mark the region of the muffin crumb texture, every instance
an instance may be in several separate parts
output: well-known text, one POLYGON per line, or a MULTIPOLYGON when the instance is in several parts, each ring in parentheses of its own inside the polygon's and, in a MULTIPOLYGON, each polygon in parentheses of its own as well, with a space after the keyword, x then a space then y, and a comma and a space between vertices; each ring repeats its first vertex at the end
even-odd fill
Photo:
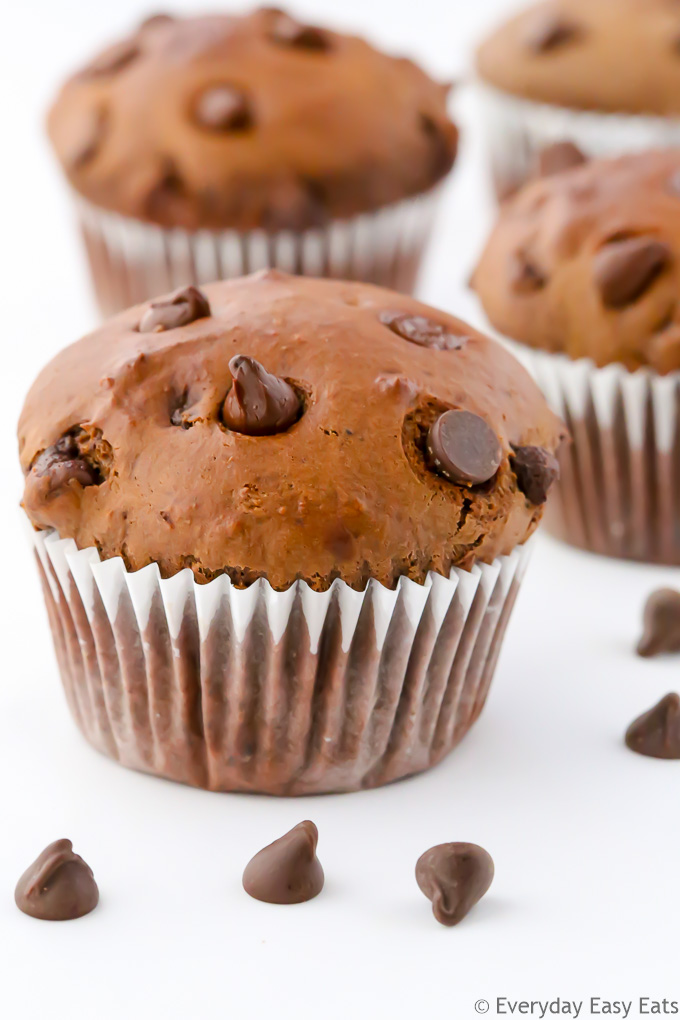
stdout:
POLYGON ((165 578, 189 567, 200 583, 225 573, 241 588, 265 576, 275 589, 285 589, 298 578, 323 591, 338 577, 360 590, 371 577, 392 588, 402 575, 423 583, 429 570, 448 575, 452 566, 470 567, 477 559, 488 563, 526 540, 537 525, 555 471, 554 455, 564 431, 525 371, 506 351, 462 322, 401 295, 372 286, 291 277, 273 270, 235 281, 215 284, 187 296, 185 291, 127 311, 58 355, 41 374, 28 395, 19 426, 21 458, 26 480, 23 505, 36 529, 53 528, 82 548, 95 546, 104 558, 121 556, 130 571, 155 562, 165 578))

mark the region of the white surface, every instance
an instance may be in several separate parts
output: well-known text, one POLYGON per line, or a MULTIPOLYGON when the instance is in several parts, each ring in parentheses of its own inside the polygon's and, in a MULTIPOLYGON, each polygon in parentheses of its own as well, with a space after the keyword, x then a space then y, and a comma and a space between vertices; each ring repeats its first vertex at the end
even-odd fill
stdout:
MULTIPOLYGON (((40 117, 60 75, 145 11, 137 0, 101 5, 84 0, 28 0, 5 13, 0 101, 5 144, 0 172, 3 199, 3 396, 1 529, 6 536, 0 734, 0 1014, 6 1020, 147 1020, 185 1018, 340 1018, 475 1017, 474 1002, 504 996, 526 999, 680 998, 677 933, 680 896, 678 869, 680 764, 637 758, 622 746, 622 734, 633 717, 680 684, 678 658, 644 663, 632 654, 645 595, 658 584, 680 584, 680 573, 593 559, 547 541, 539 542, 482 719, 454 755, 430 774, 380 791, 294 801, 200 793, 126 771, 88 749, 70 721, 59 683, 37 579, 25 544, 16 507, 20 491, 13 432, 24 391, 49 355, 96 323, 62 185, 42 139, 40 117), (94 915, 56 926, 22 916, 12 903, 15 880, 46 843, 67 835, 95 870, 103 900, 94 915), (240 874, 251 854, 306 816, 317 821, 327 885, 319 899, 299 907, 272 907, 250 900, 240 888, 240 874), (450 930, 436 924, 412 874, 417 856, 434 843, 452 840, 478 841, 494 855, 498 875, 488 896, 460 927, 450 930)), ((296 9, 368 32, 396 51, 412 52, 442 76, 458 76, 469 42, 509 3, 498 0, 308 2, 296 9)), ((467 136, 422 290, 424 297, 464 316, 478 313, 461 288, 489 219, 476 143, 467 136)))

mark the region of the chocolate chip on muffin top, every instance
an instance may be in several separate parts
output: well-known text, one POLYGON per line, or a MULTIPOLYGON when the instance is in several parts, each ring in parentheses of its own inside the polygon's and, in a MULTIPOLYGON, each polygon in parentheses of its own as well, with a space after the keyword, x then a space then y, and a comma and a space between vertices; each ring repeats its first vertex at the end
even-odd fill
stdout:
POLYGON ((591 357, 599 367, 617 361, 632 370, 647 366, 663 374, 680 369, 680 192, 675 185, 680 174, 680 151, 642 153, 578 165, 530 183, 504 204, 472 281, 493 326, 508 337, 537 348, 566 353, 573 358, 591 357))
POLYGON ((361 40, 302 22, 276 9, 262 8, 246 16, 218 15, 185 18, 157 17, 142 24, 130 39, 111 47, 65 84, 50 113, 48 127, 57 155, 76 190, 95 205, 144 221, 188 228, 303 229, 370 210, 428 190, 452 168, 458 135, 446 112, 447 88, 433 81, 409 60, 387 56, 361 40))
POLYGON ((359 589, 372 577, 392 587, 402 574, 422 582, 430 569, 447 575, 452 566, 492 560, 528 538, 540 518, 563 429, 524 370, 507 352, 457 319, 398 294, 368 285, 297 278, 272 270, 235 281, 210 285, 186 301, 175 295, 127 311, 58 355, 38 378, 27 398, 19 426, 21 457, 26 477, 24 507, 36 528, 54 528, 82 548, 96 545, 103 557, 121 556, 131 570, 156 561, 165 577, 189 566, 200 582, 225 572, 240 586, 264 576, 279 590, 300 577, 322 590, 338 576, 359 589), (142 329, 149 317, 190 304, 198 315, 163 321, 163 328, 142 329))

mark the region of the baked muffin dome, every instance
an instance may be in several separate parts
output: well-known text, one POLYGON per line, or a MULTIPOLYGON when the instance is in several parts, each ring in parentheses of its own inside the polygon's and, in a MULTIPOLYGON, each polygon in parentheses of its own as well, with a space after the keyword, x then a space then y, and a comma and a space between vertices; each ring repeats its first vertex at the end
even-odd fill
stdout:
POLYGON ((264 576, 279 590, 300 577, 321 590, 338 577, 359 589, 372 577, 392 587, 402 574, 422 582, 430 569, 447 575, 451 566, 491 560, 525 541, 538 523, 563 429, 524 369, 501 347, 458 320, 401 295, 369 285, 291 277, 275 270, 187 291, 126 311, 61 353, 40 373, 27 398, 18 429, 25 480, 24 506, 36 529, 54 528, 82 548, 96 545, 103 557, 121 556, 130 570, 156 561, 165 577, 189 566, 200 582, 226 571, 238 586, 264 576))
POLYGON ((479 48, 477 56, 478 73, 484 81, 506 92, 535 101, 571 108, 612 112, 669 115, 680 115, 680 6, 672 0, 550 0, 532 6, 498 28, 479 48))
POLYGON ((530 183, 504 204, 472 281, 492 325, 506 336, 533 347, 566 353, 572 358, 589 357, 599 366, 619 361, 632 371, 646 365, 664 374, 680 368, 680 152, 670 151, 628 155, 614 160, 593 161, 530 183))
POLYGON ((93 204, 139 220, 190 229, 303 229, 358 214, 426 191, 449 171, 456 155, 457 132, 446 113, 447 87, 434 82, 409 60, 387 56, 360 39, 297 22, 279 10, 264 7, 245 17, 221 14, 183 19, 160 15, 148 20, 129 38, 112 46, 65 84, 48 117, 51 141, 73 187, 93 204))

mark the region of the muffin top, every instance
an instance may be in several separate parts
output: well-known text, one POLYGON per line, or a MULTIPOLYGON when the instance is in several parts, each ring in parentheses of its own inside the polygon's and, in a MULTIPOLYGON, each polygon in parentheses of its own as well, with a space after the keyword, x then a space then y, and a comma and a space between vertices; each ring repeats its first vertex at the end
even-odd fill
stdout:
POLYGON ((477 56, 477 69, 483 80, 507 92, 536 101, 572 108, 611 112, 680 115, 680 4, 675 0, 549 0, 534 5, 503 25, 480 46, 477 56))
POLYGON ((445 112, 448 88, 433 81, 408 59, 387 56, 360 39, 300 23, 279 10, 264 7, 247 16, 214 15, 182 19, 159 14, 141 25, 131 37, 112 46, 65 84, 48 117, 48 131, 59 158, 74 188, 94 204, 142 220, 167 226, 277 230, 313 228, 331 218, 345 218, 426 191, 446 174, 454 162, 458 133, 445 112))
POLYGON ((531 346, 568 354, 571 358, 590 357, 600 366, 619 361, 632 371, 646 365, 665 375, 680 368, 680 150, 629 155, 613 160, 594 161, 532 181, 505 202, 472 281, 493 326, 507 336, 531 346))
POLYGON ((41 373, 28 395, 19 424, 19 444, 26 481, 23 505, 36 529, 53 528, 82 547, 97 546, 103 558, 121 555, 130 570, 156 561, 165 577, 189 566, 200 582, 225 572, 241 587, 262 576, 280 590, 299 578, 322 590, 338 577, 359 589, 372 577, 391 587, 403 575, 422 582, 430 569, 448 575, 451 566, 491 560, 526 540, 535 527, 556 468, 553 456, 564 431, 524 369, 502 347, 456 319, 401 295, 370 285, 298 278, 270 270, 243 279, 184 290, 125 312, 59 354, 41 373))

